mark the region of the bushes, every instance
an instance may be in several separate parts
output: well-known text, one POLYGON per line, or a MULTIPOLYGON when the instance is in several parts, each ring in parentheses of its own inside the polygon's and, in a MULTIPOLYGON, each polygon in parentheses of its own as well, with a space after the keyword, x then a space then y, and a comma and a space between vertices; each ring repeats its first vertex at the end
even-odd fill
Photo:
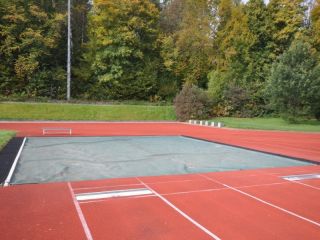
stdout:
POLYGON ((181 91, 176 97, 174 101, 175 109, 177 118, 181 121, 185 121, 189 119, 207 119, 210 115, 211 105, 208 97, 206 93, 201 89, 193 85, 189 84, 185 84, 181 91))
POLYGON ((293 121, 300 117, 313 115, 319 118, 320 90, 320 66, 315 55, 313 53, 311 47, 308 43, 301 41, 297 41, 292 44, 289 50, 280 57, 279 62, 273 65, 267 89, 271 104, 274 109, 279 111, 287 120, 293 121))

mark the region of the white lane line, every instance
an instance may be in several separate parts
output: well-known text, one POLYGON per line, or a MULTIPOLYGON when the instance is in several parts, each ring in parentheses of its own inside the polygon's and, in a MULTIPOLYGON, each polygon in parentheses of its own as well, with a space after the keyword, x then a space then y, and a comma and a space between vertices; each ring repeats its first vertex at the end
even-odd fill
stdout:
POLYGON ((284 212, 288 214, 298 218, 302 220, 306 221, 319 227, 320 227, 320 223, 317 222, 302 216, 293 212, 280 207, 264 200, 247 193, 233 187, 223 183, 219 181, 206 176, 201 174, 198 174, 201 176, 213 182, 221 184, 226 187, 232 190, 242 194, 255 200, 272 207, 284 212))
POLYGON ((302 185, 316 190, 320 190, 320 188, 318 187, 313 186, 305 183, 291 180, 289 180, 290 182, 302 185))
MULTIPOLYGON (((176 192, 168 193, 163 193, 160 195, 164 196, 181 195, 191 194, 194 193, 211 192, 218 191, 227 190, 230 188, 224 187, 222 188, 212 188, 199 190, 187 191, 176 192)), ((237 189, 248 188, 256 187, 269 186, 276 185, 291 184, 291 182, 280 182, 278 183, 263 184, 257 185, 249 185, 245 186, 237 187, 237 189)), ((153 194, 154 195, 147 195, 137 196, 127 197, 124 199, 137 199, 142 198, 157 197, 157 196, 153 194)), ((80 204, 86 204, 91 203, 109 201, 107 199, 101 200, 81 201, 80 204)))
POLYGON ((125 190, 108 191, 102 192, 96 192, 88 193, 76 194, 76 200, 81 201, 95 200, 112 198, 129 197, 136 196, 149 195, 154 194, 148 189, 127 189, 125 190))
POLYGON ((164 202, 169 206, 179 213, 181 215, 188 220, 197 227, 203 231, 208 235, 214 239, 217 240, 221 240, 220 238, 209 230, 193 219, 177 207, 165 198, 150 187, 139 179, 140 178, 137 178, 141 183, 142 184, 151 191, 164 202))
POLYGON ((107 185, 103 186, 89 187, 84 187, 74 188, 72 189, 76 191, 81 190, 90 190, 107 188, 111 189, 112 188, 123 187, 138 186, 142 186, 142 184, 138 183, 136 184, 130 184, 114 185, 107 185))
MULTIPOLYGON (((163 196, 178 195, 189 194, 196 193, 209 192, 216 191, 227 190, 230 188, 224 187, 222 188, 213 188, 198 190, 189 191, 179 192, 168 193, 164 193, 160 194, 163 196)), ((287 182, 280 182, 278 183, 263 184, 257 185, 249 185, 238 187, 237 188, 237 189, 248 188, 258 187, 267 186, 277 185, 288 184, 287 182)))
POLYGON ((73 201, 74 204, 80 220, 84 231, 86 236, 87 240, 93 240, 92 234, 91 233, 84 216, 80 206, 76 199, 72 188, 70 182, 68 182, 68 187, 72 197, 73 201))
POLYGON ((13 175, 14 171, 16 167, 21 154, 27 138, 25 137, 16 156, 16 157, 12 165, 8 175, 4 183, 4 187, 5 187, 9 186, 11 179, 13 175))
MULTIPOLYGON (((140 183, 135 183, 137 184, 132 184, 114 185, 109 185, 93 187, 86 187, 72 188, 76 191, 81 190, 101 189, 106 188, 112 189, 111 188, 123 187, 138 186, 142 186, 142 184, 140 183)), ((202 180, 196 179, 192 180, 191 179, 187 180, 178 180, 168 181, 150 182, 145 182, 148 184, 157 184, 174 183, 179 183, 195 181, 204 181, 202 180)))

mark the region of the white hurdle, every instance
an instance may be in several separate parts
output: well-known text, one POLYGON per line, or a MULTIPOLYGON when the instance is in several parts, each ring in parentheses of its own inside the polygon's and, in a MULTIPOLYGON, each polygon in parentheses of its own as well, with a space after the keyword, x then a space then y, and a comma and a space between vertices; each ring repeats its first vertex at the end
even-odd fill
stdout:
POLYGON ((70 128, 43 128, 42 130, 42 134, 45 135, 72 135, 72 129, 70 128))

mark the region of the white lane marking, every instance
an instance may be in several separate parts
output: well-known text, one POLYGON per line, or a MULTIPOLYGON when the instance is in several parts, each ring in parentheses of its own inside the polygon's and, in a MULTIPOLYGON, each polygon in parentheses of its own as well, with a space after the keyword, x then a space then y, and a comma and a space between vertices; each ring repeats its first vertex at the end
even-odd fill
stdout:
MULTIPOLYGON (((77 191, 78 190, 88 190, 108 188, 124 187, 137 186, 142 186, 142 184, 140 183, 135 183, 137 184, 132 184, 114 185, 109 185, 93 187, 88 187, 72 188, 77 191)), ((192 180, 191 179, 187 180, 178 180, 168 181, 150 182, 145 182, 148 184, 157 184, 174 183, 190 182, 193 181, 204 181, 202 180, 196 179, 192 180)))
POLYGON ((74 204, 80 220, 84 231, 86 236, 87 240, 93 240, 93 238, 91 233, 84 216, 80 206, 77 200, 76 199, 72 188, 70 182, 68 182, 68 187, 72 197, 73 201, 74 204))
POLYGON ((16 157, 12 165, 8 175, 4 183, 4 187, 5 187, 9 186, 11 179, 13 175, 14 171, 16 167, 21 154, 25 144, 27 138, 25 137, 16 156, 16 157))
POLYGON ((290 182, 302 185, 316 190, 320 190, 320 188, 318 187, 313 186, 302 182, 294 181, 291 180, 290 182))
POLYGON ((283 179, 290 181, 298 181, 302 180, 315 179, 320 179, 320 174, 318 173, 314 174, 310 174, 296 175, 286 176, 282 176, 283 179))
MULTIPOLYGON (((196 193, 209 192, 218 191, 227 190, 230 188, 224 187, 222 188, 213 188, 198 190, 178 192, 167 193, 163 193, 160 195, 164 196, 181 195, 196 193)), ((247 188, 258 187, 267 186, 278 185, 287 184, 291 184, 291 182, 281 182, 277 183, 264 184, 256 185, 249 185, 238 187, 236 188, 238 189, 247 188)), ((141 196, 135 196, 124 198, 127 199, 136 199, 141 198, 158 197, 155 195, 145 195, 141 196)), ((91 201, 81 201, 80 204, 84 204, 91 203, 109 201, 107 200, 93 200, 91 201)))
POLYGON ((98 192, 86 193, 76 194, 76 199, 79 201, 95 200, 113 198, 125 197, 136 196, 149 195, 154 194, 148 189, 125 189, 127 190, 108 191, 102 192, 98 192))
POLYGON ((179 213, 181 215, 188 220, 193 224, 203 231, 208 235, 214 239, 217 240, 221 240, 220 238, 209 230, 193 219, 177 207, 165 198, 150 187, 139 179, 140 178, 137 178, 141 183, 142 184, 151 191, 164 202, 169 206, 179 213))
POLYGON ((111 188, 123 187, 138 186, 142 186, 142 184, 138 183, 136 184, 131 184, 115 185, 107 185, 103 186, 89 187, 85 187, 73 188, 75 191, 80 190, 92 190, 96 189, 111 188))
POLYGON ((201 176, 213 182, 221 184, 226 187, 232 190, 242 194, 255 200, 272 207, 284 212, 288 214, 296 217, 302 220, 306 221, 319 227, 320 227, 320 223, 317 222, 302 216, 298 214, 280 207, 264 200, 247 193, 233 187, 223 183, 219 181, 206 176, 201 174, 198 174, 201 176))

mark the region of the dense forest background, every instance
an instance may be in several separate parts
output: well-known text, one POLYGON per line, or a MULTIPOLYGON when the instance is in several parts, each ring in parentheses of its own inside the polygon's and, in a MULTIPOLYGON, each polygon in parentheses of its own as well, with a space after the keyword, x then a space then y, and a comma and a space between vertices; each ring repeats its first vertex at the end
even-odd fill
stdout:
MULTIPOLYGON (((320 116, 320 67, 319 63, 320 43, 320 0, 270 0, 268 4, 261 0, 250 0, 244 3, 239 0, 168 0, 164 1, 152 0, 72 0, 72 97, 76 99, 101 100, 129 100, 172 101, 185 85, 195 86, 208 95, 213 107, 211 113, 220 116, 258 116, 269 113, 290 110, 290 114, 313 115, 320 116)), ((67 0, 0 0, 0 95, 4 96, 43 97, 53 99, 66 99, 67 16, 67 0)))

